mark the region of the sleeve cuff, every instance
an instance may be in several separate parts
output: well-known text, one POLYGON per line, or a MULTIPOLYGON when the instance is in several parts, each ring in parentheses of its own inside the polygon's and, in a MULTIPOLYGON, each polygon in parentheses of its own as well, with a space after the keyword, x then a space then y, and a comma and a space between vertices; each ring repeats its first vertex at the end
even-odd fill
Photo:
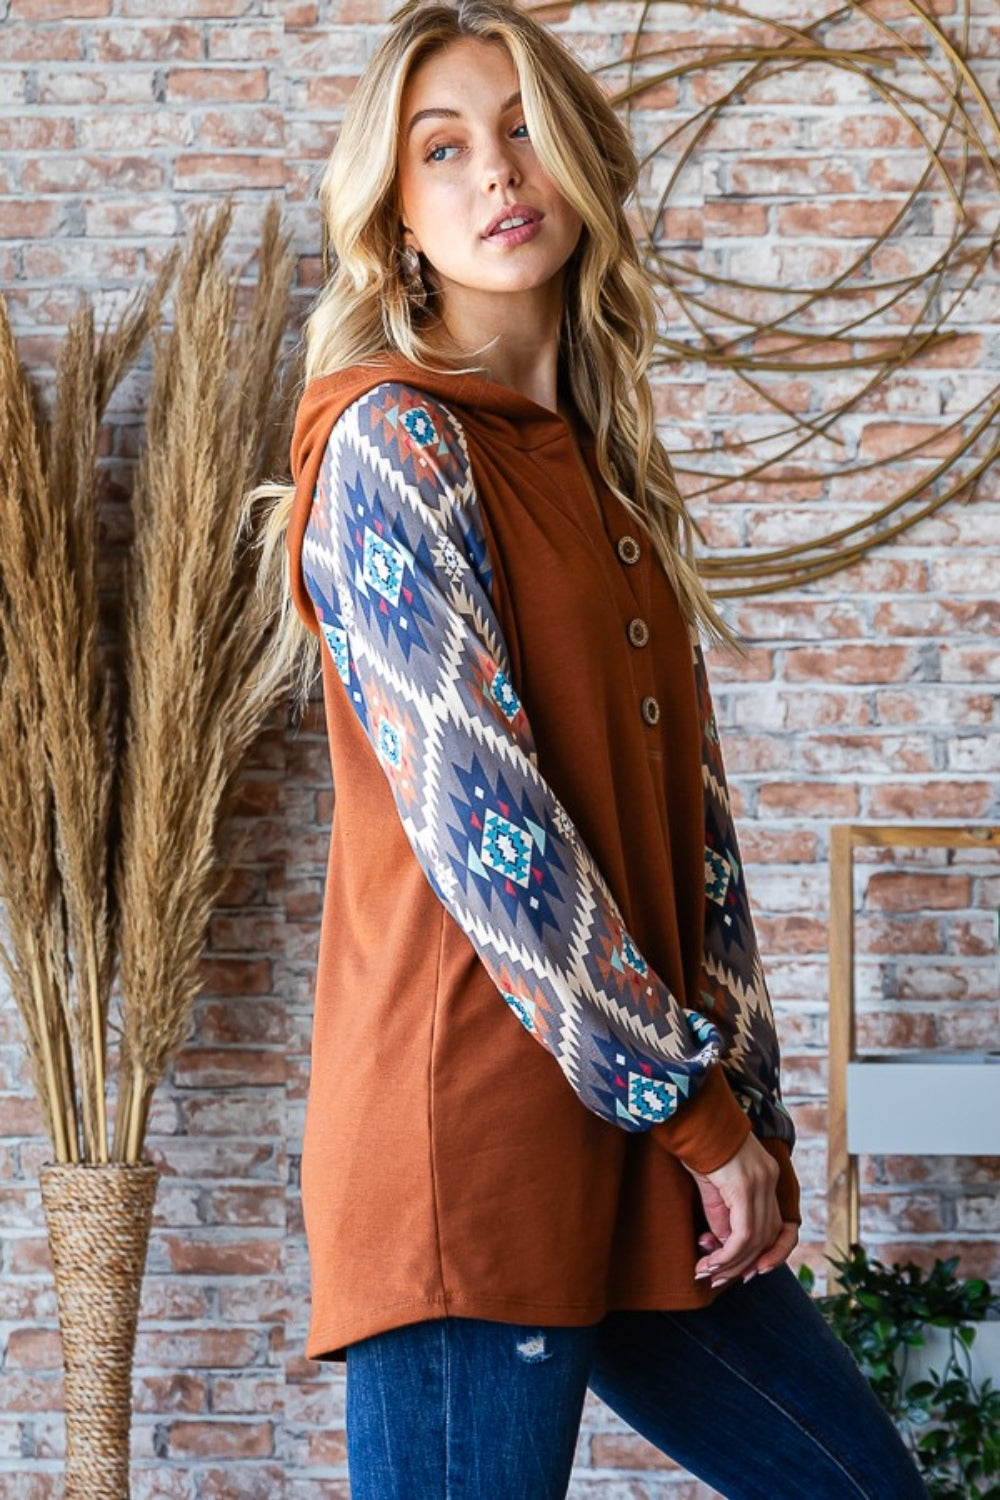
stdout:
POLYGON ((707 1173, 721 1166, 735 1154, 751 1131, 749 1119, 736 1101, 720 1064, 714 1064, 692 1099, 682 1104, 671 1118, 652 1126, 650 1133, 664 1148, 674 1155, 690 1170, 707 1173))
MULTIPOLYGON (((735 1099, 721 1065, 715 1064, 693 1098, 682 1106, 672 1118, 652 1127, 650 1135, 691 1170, 708 1174, 733 1157, 751 1131, 750 1120, 735 1099)), ((782 1221, 801 1224, 800 1189, 787 1141, 773 1137, 759 1138, 761 1144, 777 1162, 780 1175, 775 1189, 782 1221)))

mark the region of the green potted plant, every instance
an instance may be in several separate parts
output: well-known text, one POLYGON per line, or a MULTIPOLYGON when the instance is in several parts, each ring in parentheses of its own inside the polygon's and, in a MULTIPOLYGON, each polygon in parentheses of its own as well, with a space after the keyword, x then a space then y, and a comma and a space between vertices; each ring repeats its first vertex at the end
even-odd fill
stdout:
MULTIPOLYGON (((828 1258, 836 1274, 837 1290, 817 1298, 817 1304, 833 1329, 849 1348, 914 1455, 933 1500, 996 1500, 1000 1495, 1000 1392, 976 1355, 980 1334, 1000 1329, 988 1316, 1000 1312, 1000 1301, 982 1278, 963 1280, 957 1275, 958 1257, 936 1260, 929 1272, 912 1262, 885 1264, 869 1256, 862 1245, 853 1243, 846 1257, 828 1258)), ((807 1265, 797 1273, 804 1287, 812 1293, 816 1276, 807 1265)))

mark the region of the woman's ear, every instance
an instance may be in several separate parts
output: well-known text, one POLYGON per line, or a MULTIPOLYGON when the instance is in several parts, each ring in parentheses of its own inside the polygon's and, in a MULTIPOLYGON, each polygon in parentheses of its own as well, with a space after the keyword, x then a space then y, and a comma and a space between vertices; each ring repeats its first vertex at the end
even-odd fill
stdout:
POLYGON ((420 248, 414 233, 408 226, 401 222, 400 227, 402 242, 405 246, 411 248, 418 253, 420 253, 420 248))

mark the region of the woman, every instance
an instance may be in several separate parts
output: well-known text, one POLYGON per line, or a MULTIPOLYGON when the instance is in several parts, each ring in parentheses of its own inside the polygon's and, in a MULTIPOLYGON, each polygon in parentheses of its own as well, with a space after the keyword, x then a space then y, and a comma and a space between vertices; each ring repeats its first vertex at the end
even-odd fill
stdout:
POLYGON ((690 526, 654 427, 647 373, 655 316, 623 208, 637 177, 628 137, 595 84, 546 30, 504 0, 417 1, 400 12, 360 82, 322 186, 335 269, 307 326, 307 382, 292 443, 296 492, 276 509, 271 538, 287 530, 292 599, 303 622, 319 636, 336 801, 321 940, 301 1183, 313 1281, 308 1357, 346 1360, 348 1458, 354 1499, 544 1500, 565 1494, 587 1384, 657 1445, 731 1496, 915 1496, 925 1493, 898 1437, 786 1264, 800 1222, 791 1121, 780 1099, 777 1043, 748 906, 697 633, 726 634, 690 562, 690 526))

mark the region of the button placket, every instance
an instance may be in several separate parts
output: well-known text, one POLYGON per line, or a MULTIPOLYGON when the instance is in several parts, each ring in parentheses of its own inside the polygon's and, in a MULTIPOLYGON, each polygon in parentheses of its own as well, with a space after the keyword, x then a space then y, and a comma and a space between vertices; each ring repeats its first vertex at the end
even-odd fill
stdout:
MULTIPOLYGON (((638 563, 642 554, 640 545, 636 538, 630 534, 625 534, 618 539, 616 549, 621 562, 627 566, 633 566, 638 563)), ((651 634, 650 627, 644 618, 637 616, 629 620, 626 627, 627 638, 633 647, 639 649, 643 648, 648 644, 651 634)), ((653 694, 646 694, 640 701, 640 713, 645 724, 650 727, 654 727, 659 723, 661 712, 658 700, 653 694)), ((646 586, 643 590, 648 606, 650 581, 647 576, 645 580, 646 586)))

